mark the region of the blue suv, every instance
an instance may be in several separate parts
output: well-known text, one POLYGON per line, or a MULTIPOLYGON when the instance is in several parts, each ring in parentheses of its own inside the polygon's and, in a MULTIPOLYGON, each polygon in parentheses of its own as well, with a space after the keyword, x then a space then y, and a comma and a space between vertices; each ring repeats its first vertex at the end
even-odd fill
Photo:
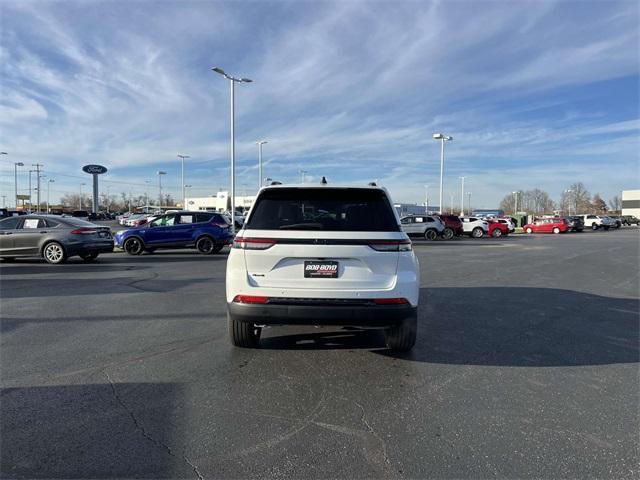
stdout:
POLYGON ((232 242, 233 237, 227 220, 220 213, 197 211, 199 212, 180 211, 180 212, 162 215, 140 226, 117 232, 114 237, 115 245, 125 250, 128 254, 139 255, 145 251, 150 253, 159 248, 195 247, 202 254, 216 254, 226 245, 232 242))

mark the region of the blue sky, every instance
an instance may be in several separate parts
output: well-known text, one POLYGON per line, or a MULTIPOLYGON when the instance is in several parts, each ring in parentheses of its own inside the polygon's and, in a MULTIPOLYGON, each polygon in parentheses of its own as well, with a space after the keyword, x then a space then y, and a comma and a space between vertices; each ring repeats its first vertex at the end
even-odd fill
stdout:
MULTIPOLYGON (((639 152, 639 4, 635 1, 565 1, 303 2, 186 2, 106 2, 0 1, 1 43, 0 150, 10 153, 0 159, 0 184, 9 204, 13 196, 13 162, 42 163, 46 174, 55 180, 51 200, 66 192, 77 192, 79 183, 90 179, 80 171, 82 165, 99 162, 110 169, 102 179, 112 192, 157 193, 157 169, 168 171, 162 184, 179 198, 180 172, 177 152, 189 155, 186 180, 194 196, 212 194, 229 183, 229 84, 209 69, 214 66, 255 81, 236 87, 237 186, 239 191, 254 192, 258 182, 256 140, 264 139, 265 175, 286 182, 297 181, 299 169, 307 170, 310 182, 324 175, 333 183, 380 181, 390 189, 396 201, 423 202, 425 184, 430 185, 431 204, 438 196, 439 146, 431 134, 442 131, 455 137, 447 146, 445 204, 459 199, 459 176, 465 175, 474 207, 494 207, 508 191, 541 187, 557 199, 568 184, 579 180, 608 199, 623 189, 640 188, 639 152)), ((26 173, 20 174, 21 191, 27 187, 26 173)))

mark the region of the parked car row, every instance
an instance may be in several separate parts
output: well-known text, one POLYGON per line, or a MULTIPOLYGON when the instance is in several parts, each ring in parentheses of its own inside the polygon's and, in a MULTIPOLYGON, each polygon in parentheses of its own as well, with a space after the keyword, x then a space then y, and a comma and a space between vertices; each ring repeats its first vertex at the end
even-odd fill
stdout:
POLYGON ((401 218, 401 225, 404 232, 413 237, 422 237, 428 240, 435 240, 438 238, 449 240, 457 236, 467 235, 474 238, 481 238, 485 236, 490 236, 495 238, 507 235, 515 231, 515 225, 511 219, 507 218, 487 218, 483 219, 474 217, 460 217, 453 215, 408 215, 401 218))

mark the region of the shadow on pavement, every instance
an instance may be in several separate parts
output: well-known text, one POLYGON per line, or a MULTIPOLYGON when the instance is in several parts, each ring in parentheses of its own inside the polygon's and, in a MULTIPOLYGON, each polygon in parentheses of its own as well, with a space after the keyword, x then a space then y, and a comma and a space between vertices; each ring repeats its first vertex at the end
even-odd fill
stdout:
POLYGON ((381 332, 338 330, 330 328, 291 335, 282 334, 273 328, 261 342, 261 347, 269 349, 369 349, 383 355, 414 361, 443 364, 541 367, 639 363, 640 355, 638 343, 639 333, 640 303, 638 299, 613 298, 559 289, 504 287, 479 287, 475 288, 440 288, 422 289, 418 340, 413 350, 407 354, 399 355, 386 350, 381 332))
POLYGON ((47 386, 3 389, 0 428, 2 439, 0 470, 2 478, 196 478, 195 472, 182 456, 182 449, 173 444, 182 433, 176 431, 176 425, 183 424, 182 419, 176 418, 182 394, 179 384, 137 383, 107 383, 101 384, 47 386))

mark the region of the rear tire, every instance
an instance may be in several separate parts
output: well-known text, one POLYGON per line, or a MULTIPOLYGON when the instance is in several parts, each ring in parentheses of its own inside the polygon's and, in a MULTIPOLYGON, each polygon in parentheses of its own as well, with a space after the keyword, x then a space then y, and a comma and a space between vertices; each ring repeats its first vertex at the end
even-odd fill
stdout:
POLYGON ((255 348, 259 346, 259 341, 261 329, 256 327, 251 323, 243 322, 233 319, 229 313, 227 313, 228 328, 231 342, 235 347, 251 348, 255 348))
POLYGON ((598 225, 596 224, 592 224, 592 230, 594 230, 594 231, 598 229, 598 225))
POLYGON ((475 238, 481 238, 484 236, 484 232, 482 228, 478 227, 475 227, 472 231, 472 237, 475 238))
POLYGON ((446 240, 450 240, 453 239, 454 235, 455 235, 453 230, 452 229, 447 227, 447 228, 444 229, 442 236, 442 238, 446 240))
POLYGON ((44 247, 42 253, 43 258, 50 264, 60 264, 65 262, 67 258, 66 253, 62 245, 57 242, 48 242, 44 247))
POLYGON ((203 236, 198 238, 196 242, 196 248, 201 254, 208 255, 215 253, 216 244, 212 238, 208 236, 203 236))
POLYGON ((560 233, 560 229, 558 227, 554 227, 553 229, 553 233, 555 234, 559 234, 560 233))
POLYGON ((144 250, 144 245, 141 239, 137 237, 130 237, 123 243, 123 248, 127 254, 134 255, 140 255, 144 250))
POLYGON ((531 234, 532 233, 532 229, 531 228, 527 228, 526 231, 527 234, 531 234))
POLYGON ((502 231, 498 228, 495 228, 497 229, 494 229, 491 235, 493 238, 497 238, 502 236, 503 235, 502 231))
POLYGON ((424 235, 425 239, 431 241, 436 240, 438 235, 436 230, 430 229, 426 231, 424 235))
POLYGON ((391 350, 398 352, 407 352, 411 350, 415 344, 417 336, 417 313, 413 313, 412 315, 404 319, 397 325, 384 330, 385 340, 387 347, 391 350))

